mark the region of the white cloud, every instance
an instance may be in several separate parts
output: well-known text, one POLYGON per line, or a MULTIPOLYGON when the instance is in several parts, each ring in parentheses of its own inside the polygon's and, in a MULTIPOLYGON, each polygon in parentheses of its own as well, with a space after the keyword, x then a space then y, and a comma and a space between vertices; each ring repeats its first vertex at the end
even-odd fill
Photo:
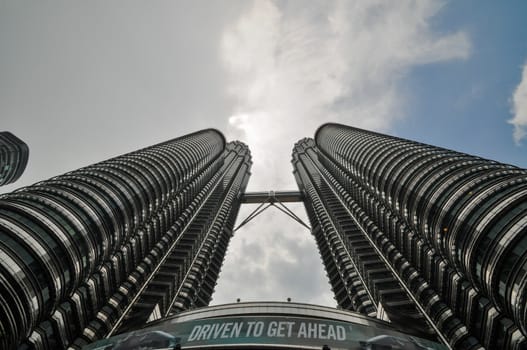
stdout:
MULTIPOLYGON (((212 304, 218 304, 235 302, 238 297, 243 301, 253 301, 272 300, 285 301, 289 296, 294 301, 330 306, 336 306, 314 239, 307 229, 289 219, 274 208, 269 209, 239 230, 231 241, 226 256, 218 281, 218 285, 214 294, 212 304)), ((238 223, 251 211, 255 209, 255 205, 245 205, 240 212, 238 223)), ((302 204, 290 204, 289 207, 302 214, 302 204)), ((307 222, 305 213, 301 218, 307 222)))
POLYGON ((396 120, 404 115, 404 97, 400 92, 405 73, 417 65, 468 57, 470 48, 467 36, 461 32, 444 35, 434 34, 428 22, 441 9, 441 3, 433 1, 384 1, 295 3, 287 2, 255 1, 246 13, 223 34, 222 55, 226 68, 231 74, 229 92, 236 103, 236 114, 232 119, 228 137, 238 137, 249 143, 254 153, 254 176, 250 186, 294 187, 292 176, 285 176, 284 169, 290 169, 289 160, 293 143, 302 137, 311 136, 319 125, 328 121, 336 121, 376 130, 388 130, 396 120))
POLYGON ((522 76, 522 80, 516 88, 513 95, 512 100, 512 112, 514 115, 513 119, 508 121, 514 126, 513 138, 517 145, 527 136, 527 61, 523 68, 522 76))
MULTIPOLYGON (((230 73, 228 91, 235 105, 234 115, 229 120, 228 139, 241 139, 249 144, 254 160, 249 188, 255 190, 279 190, 296 188, 290 162, 293 144, 301 138, 314 135, 316 128, 325 122, 334 121, 380 131, 388 131, 396 120, 404 116, 405 97, 402 93, 405 73, 417 65, 467 58, 470 51, 469 39, 463 32, 436 34, 429 22, 440 10, 443 4, 435 1, 359 1, 275 2, 263 0, 253 2, 244 14, 224 32, 221 48, 221 53, 226 70, 230 73)), ((233 301, 238 296, 251 295, 250 299, 272 299, 273 291, 276 299, 283 300, 286 296, 329 305, 333 304, 325 275, 311 235, 273 212, 265 220, 237 233, 232 241, 215 297, 215 302, 233 301), (279 279, 285 269, 291 276, 304 276, 307 270, 310 274, 310 279, 279 279), (255 246, 261 247, 257 254, 250 253, 255 246)), ((305 215, 299 207, 299 214, 305 215)))

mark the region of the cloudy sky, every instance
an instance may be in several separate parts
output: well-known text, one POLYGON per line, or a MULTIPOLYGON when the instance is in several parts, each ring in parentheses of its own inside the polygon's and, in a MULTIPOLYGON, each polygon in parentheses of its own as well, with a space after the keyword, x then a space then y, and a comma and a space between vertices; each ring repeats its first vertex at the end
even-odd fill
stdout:
MULTIPOLYGON (((502 2, 468 0, 460 1, 244 1, 32 1, 0 0, 0 130, 9 130, 27 142, 32 153, 25 173, 16 184, 0 188, 3 193, 101 160, 203 128, 216 127, 230 139, 239 139, 249 143, 254 162, 249 190, 296 189, 289 158, 294 141, 312 135, 321 123, 333 121, 379 131, 527 167, 527 27, 525 23, 527 4, 522 0, 502 2)), ((213 300, 217 304, 236 300, 284 300, 289 297, 296 301, 335 305, 313 238, 308 231, 272 209, 237 232, 232 240, 213 300)), ((291 207, 305 218, 301 205, 291 207)), ((254 208, 243 206, 241 218, 254 208)))

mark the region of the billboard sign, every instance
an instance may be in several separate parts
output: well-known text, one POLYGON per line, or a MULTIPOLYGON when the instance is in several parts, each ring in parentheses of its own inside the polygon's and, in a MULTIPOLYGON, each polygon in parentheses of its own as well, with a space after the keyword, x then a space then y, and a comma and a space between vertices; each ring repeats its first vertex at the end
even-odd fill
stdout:
POLYGON ((212 318, 173 323, 167 321, 148 328, 119 335, 93 343, 82 349, 89 350, 107 350, 172 349, 179 343, 183 349, 194 348, 202 348, 208 346, 244 346, 271 345, 320 348, 326 344, 332 349, 342 349, 359 350, 380 348, 388 350, 408 349, 413 350, 446 350, 445 346, 429 340, 419 338, 385 328, 375 327, 374 323, 367 325, 322 319, 279 316, 239 316, 231 317, 212 318))

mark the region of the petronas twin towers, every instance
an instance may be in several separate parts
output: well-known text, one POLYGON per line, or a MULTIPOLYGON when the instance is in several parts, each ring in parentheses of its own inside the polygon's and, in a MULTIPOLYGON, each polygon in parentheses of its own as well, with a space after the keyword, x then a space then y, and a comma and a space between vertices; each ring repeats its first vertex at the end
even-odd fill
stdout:
MULTIPOLYGON (((337 124, 326 124, 319 128, 314 138, 301 139, 294 147, 292 160, 296 179, 327 274, 340 309, 389 322, 394 327, 416 337, 432 339, 451 349, 525 349, 527 345, 527 170, 428 145, 337 124)), ((217 130, 204 130, 111 159, 0 196, 0 349, 38 349, 81 348, 99 339, 139 328, 209 304, 250 174, 251 158, 246 144, 227 141, 217 130)))

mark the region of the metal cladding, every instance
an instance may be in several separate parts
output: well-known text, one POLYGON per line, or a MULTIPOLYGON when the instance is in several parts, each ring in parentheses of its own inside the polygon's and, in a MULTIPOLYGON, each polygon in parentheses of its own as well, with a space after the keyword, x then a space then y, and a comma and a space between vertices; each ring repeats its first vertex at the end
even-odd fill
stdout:
POLYGON ((411 325, 414 332, 427 332, 415 320, 424 319, 420 324, 456 349, 523 349, 527 344, 527 182, 527 171, 516 167, 441 148, 337 124, 325 124, 317 131, 315 139, 303 139, 296 144, 293 154, 294 173, 300 188, 306 198, 305 203, 317 242, 337 300, 341 307, 372 315, 382 310, 391 321, 411 325))
POLYGON ((248 181, 251 160, 248 147, 239 142, 227 143, 219 131, 209 129, 178 138, 117 157, 0 196, 0 349, 21 348, 53 349, 70 347, 77 348, 139 322, 143 323, 177 311, 207 305, 216 282, 240 203, 239 199, 248 181))
POLYGON ((25 169, 28 161, 29 149, 27 145, 21 140, 10 132, 5 131, 0 133, 0 186, 14 182, 21 176, 25 169))

